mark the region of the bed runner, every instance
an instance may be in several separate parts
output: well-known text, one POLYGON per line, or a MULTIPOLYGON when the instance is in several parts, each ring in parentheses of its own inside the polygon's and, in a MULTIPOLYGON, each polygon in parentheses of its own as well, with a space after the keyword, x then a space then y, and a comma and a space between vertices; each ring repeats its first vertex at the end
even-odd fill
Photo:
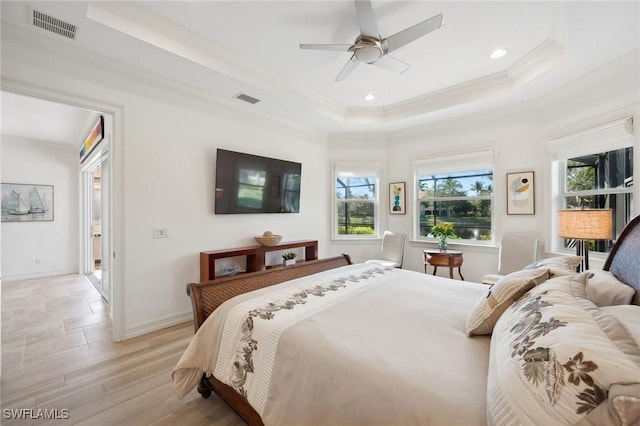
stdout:
POLYGON ((279 338, 286 329, 359 293, 366 291, 381 283, 374 278, 394 272, 392 268, 360 264, 334 271, 330 271, 294 280, 288 285, 240 303, 231 309, 224 325, 222 337, 214 374, 217 379, 230 386, 246 398, 261 416, 269 393, 271 375, 279 338))

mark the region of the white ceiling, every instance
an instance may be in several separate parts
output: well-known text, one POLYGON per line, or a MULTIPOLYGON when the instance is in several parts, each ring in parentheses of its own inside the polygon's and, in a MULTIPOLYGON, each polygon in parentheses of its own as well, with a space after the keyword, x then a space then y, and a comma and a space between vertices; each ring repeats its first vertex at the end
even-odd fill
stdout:
MULTIPOLYGON (((224 1, 65 2, 1 2, 2 20, 58 40, 62 38, 31 26, 28 20, 28 6, 78 26, 76 41, 64 40, 70 47, 81 48, 159 75, 211 96, 229 99, 241 92, 262 100, 251 108, 330 132, 355 132, 388 131, 465 114, 536 100, 559 89, 592 70, 638 48, 640 43, 640 1, 539 2, 373 1, 372 5, 381 35, 385 37, 440 13, 444 15, 443 27, 394 52, 393 56, 412 66, 407 72, 400 74, 362 63, 342 82, 335 80, 351 53, 300 50, 299 43, 353 43, 359 32, 353 1, 224 1), (503 59, 491 60, 488 55, 495 47, 505 47, 510 51, 503 59), (368 92, 377 95, 372 103, 363 99, 368 92)), ((3 130, 6 125, 6 105, 3 96, 3 130)), ((24 115, 15 113, 12 120, 24 115)))
POLYGON ((96 112, 64 104, 3 91, 0 95, 1 116, 0 125, 0 134, 50 142, 64 143, 78 145, 86 136, 85 131, 88 124, 95 121, 97 114, 96 112))

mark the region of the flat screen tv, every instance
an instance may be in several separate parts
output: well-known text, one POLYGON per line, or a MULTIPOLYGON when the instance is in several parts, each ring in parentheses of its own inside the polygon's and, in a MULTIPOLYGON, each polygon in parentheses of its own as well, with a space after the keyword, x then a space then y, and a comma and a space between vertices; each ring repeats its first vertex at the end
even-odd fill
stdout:
POLYGON ((221 149, 217 149, 216 169, 215 214, 283 213, 298 213, 300 205, 301 163, 294 162, 248 154, 221 149))

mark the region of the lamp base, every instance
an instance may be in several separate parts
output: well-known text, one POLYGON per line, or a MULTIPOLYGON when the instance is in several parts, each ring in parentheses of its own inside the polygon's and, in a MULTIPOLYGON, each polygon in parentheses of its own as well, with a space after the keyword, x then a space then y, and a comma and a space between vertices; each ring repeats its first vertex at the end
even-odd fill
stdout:
POLYGON ((584 240, 576 240, 576 255, 582 257, 581 261, 576 268, 576 272, 581 272, 589 269, 588 254, 588 241, 584 240))

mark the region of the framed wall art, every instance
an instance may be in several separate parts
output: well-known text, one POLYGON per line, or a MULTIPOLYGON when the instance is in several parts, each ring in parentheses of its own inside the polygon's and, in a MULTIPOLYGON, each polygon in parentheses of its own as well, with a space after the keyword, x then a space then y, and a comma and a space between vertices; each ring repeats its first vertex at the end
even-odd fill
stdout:
POLYGON ((1 218, 2 222, 19 222, 50 221, 54 221, 54 189, 53 185, 20 184, 13 183, 1 183, 1 218))
POLYGON ((531 215, 535 214, 535 200, 534 171, 527 171, 529 172, 507 173, 507 214, 512 215, 531 215))
POLYGON ((81 147, 79 155, 80 155, 80 163, 84 162, 87 157, 91 154, 96 147, 104 138, 104 117, 100 115, 85 140, 81 147))
POLYGON ((390 201, 389 212, 391 214, 406 214, 406 209, 405 182, 397 182, 395 183, 389 183, 389 197, 390 201))

